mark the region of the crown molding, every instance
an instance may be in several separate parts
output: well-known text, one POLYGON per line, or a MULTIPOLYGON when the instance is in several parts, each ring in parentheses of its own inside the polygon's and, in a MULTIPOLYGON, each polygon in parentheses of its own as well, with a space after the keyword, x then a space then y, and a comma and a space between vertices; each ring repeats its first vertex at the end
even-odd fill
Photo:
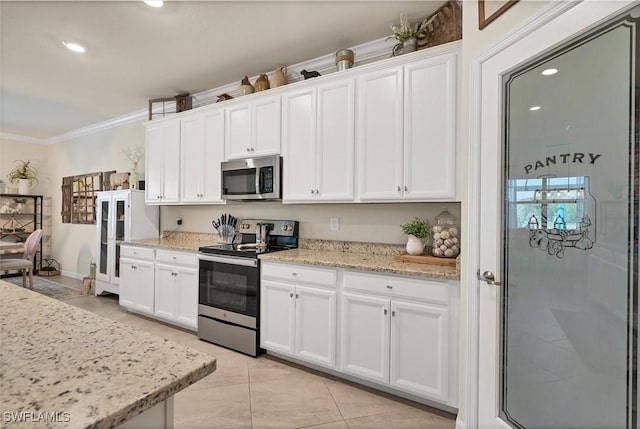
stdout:
POLYGON ((16 134, 0 132, 0 140, 7 140, 11 141, 27 143, 36 144, 46 144, 46 140, 44 139, 16 134))
MULTIPOLYGON (((148 109, 142 109, 118 117, 96 123, 51 137, 43 139, 14 134, 0 133, 0 138, 20 142, 48 145, 60 143, 145 119, 148 117, 148 109)), ((349 48, 354 51, 355 65, 360 65, 389 57, 395 43, 386 37, 349 48)), ((300 73, 302 69, 319 71, 323 74, 330 74, 335 72, 335 54, 331 53, 320 57, 295 64, 287 67, 287 77, 290 83, 302 80, 300 73)), ((216 88, 192 94, 192 104, 193 108, 205 106, 216 102, 218 95, 226 93, 235 97, 239 95, 239 82, 234 82, 216 88)), ((165 107, 171 109, 175 103, 169 102, 165 107)), ((260 75, 249 78, 254 82, 260 75)), ((159 107, 153 111, 160 114, 160 107, 159 107)))

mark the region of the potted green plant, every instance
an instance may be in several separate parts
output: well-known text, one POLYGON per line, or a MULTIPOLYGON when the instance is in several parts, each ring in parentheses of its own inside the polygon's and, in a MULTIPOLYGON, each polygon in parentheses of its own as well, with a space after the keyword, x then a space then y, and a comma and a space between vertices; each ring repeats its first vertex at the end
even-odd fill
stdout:
POLYGON ((31 165, 31 161, 15 160, 14 163, 19 163, 13 167, 7 175, 7 178, 11 184, 19 184, 19 194, 28 194, 32 185, 38 183, 37 177, 38 173, 37 169, 31 165))
POLYGON ((408 254, 416 256, 422 254, 427 241, 430 237, 431 229, 427 220, 422 220, 417 217, 413 220, 400 226, 402 230, 408 237, 406 248, 408 254))
POLYGON ((388 38, 395 38, 398 42, 393 49, 393 55, 396 56, 405 53, 412 52, 417 50, 417 39, 422 38, 436 16, 436 15, 425 19, 412 25, 409 23, 407 15, 401 12, 400 17, 400 25, 390 25, 393 34, 388 38))

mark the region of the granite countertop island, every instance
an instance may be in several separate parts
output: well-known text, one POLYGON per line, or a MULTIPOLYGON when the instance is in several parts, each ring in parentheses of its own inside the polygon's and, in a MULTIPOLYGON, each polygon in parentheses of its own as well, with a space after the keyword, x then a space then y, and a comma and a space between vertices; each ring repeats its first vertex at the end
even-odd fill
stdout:
POLYGON ((165 401, 171 401, 173 395, 214 371, 216 367, 216 359, 211 356, 20 287, 0 280, 0 408, 3 428, 114 428, 165 401))

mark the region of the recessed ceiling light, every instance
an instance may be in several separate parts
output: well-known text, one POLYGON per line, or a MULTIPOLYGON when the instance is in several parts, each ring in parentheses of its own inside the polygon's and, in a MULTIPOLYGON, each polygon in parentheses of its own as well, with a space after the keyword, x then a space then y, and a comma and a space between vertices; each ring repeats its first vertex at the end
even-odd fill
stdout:
POLYGON ((542 71, 542 75, 546 76, 550 76, 556 74, 558 71, 559 70, 554 68, 550 68, 542 71))
POLYGON ((87 50, 81 45, 73 42, 69 42, 63 41, 63 45, 68 49, 74 52, 79 53, 83 53, 87 50))
POLYGON ((144 1, 148 6, 156 8, 159 8, 163 6, 163 1, 157 0, 147 0, 149 1, 144 1))
POLYGON ((531 111, 537 111, 541 109, 541 106, 533 106, 528 109, 531 111))

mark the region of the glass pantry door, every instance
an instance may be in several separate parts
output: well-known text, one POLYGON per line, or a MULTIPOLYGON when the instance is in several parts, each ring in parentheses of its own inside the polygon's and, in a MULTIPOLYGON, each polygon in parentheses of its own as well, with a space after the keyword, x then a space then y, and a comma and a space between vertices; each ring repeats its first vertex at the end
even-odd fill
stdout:
POLYGON ((640 7, 636 8, 556 48, 504 75, 502 87, 503 106, 502 215, 494 219, 501 224, 501 255, 499 321, 499 417, 513 428, 636 428, 637 381, 638 193, 638 67, 637 50, 640 7))

